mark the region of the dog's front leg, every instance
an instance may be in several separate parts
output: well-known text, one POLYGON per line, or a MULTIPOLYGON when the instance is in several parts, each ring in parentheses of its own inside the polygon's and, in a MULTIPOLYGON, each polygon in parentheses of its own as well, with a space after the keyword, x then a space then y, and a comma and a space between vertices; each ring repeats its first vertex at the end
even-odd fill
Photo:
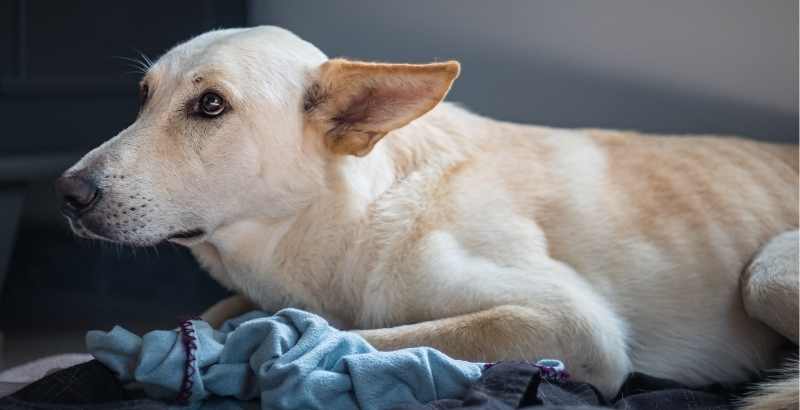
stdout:
POLYGON ((243 314, 251 310, 258 309, 258 307, 246 297, 240 294, 236 294, 228 297, 216 303, 201 314, 200 318, 209 323, 213 328, 218 328, 227 320, 243 314))
POLYGON ((574 379, 591 383, 608 397, 615 395, 631 368, 626 346, 624 326, 599 298, 569 289, 562 292, 550 288, 549 292, 561 298, 561 302, 554 305, 533 301, 528 303, 499 305, 472 313, 458 315, 441 319, 390 328, 355 331, 380 350, 390 350, 418 346, 431 346, 453 357, 471 361, 490 362, 504 360, 524 360, 535 361, 542 358, 555 358, 563 361, 574 379))

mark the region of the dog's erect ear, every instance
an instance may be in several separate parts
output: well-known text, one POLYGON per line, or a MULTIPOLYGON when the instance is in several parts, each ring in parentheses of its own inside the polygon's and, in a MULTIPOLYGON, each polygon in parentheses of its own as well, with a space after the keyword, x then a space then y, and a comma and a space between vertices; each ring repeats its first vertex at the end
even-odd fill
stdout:
POLYGON ((459 73, 460 67, 456 61, 418 65, 412 64, 389 64, 358 62, 339 59, 326 61, 320 68, 318 76, 306 92, 304 103, 306 121, 324 134, 326 146, 336 154, 363 156, 370 152, 377 141, 390 131, 403 126, 435 107, 445 96, 459 73))

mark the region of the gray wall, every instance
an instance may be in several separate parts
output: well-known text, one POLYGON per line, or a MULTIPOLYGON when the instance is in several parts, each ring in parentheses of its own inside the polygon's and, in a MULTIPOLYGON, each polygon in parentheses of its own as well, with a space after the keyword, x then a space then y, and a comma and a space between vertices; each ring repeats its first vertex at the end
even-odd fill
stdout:
MULTIPOLYGON (((679 0, 652 2, 642 0, 466 1, 381 0, 291 1, 248 1, 248 24, 281 24, 313 42, 330 55, 367 59, 421 62, 454 58, 463 62, 463 75, 454 88, 451 99, 463 102, 477 112, 504 119, 562 126, 601 126, 652 131, 733 133, 785 141, 797 141, 797 66, 798 56, 797 1, 679 0)), ((245 5, 235 0, 109 2, 100 0, 48 4, 18 0, 0 0, 0 53, 0 114, 9 135, 0 137, 0 210, 7 223, 21 207, 18 233, 0 223, 14 250, 0 301, 0 328, 11 338, 13 329, 99 327, 145 321, 154 326, 170 328, 180 316, 195 314, 226 294, 195 263, 185 249, 162 246, 156 251, 126 249, 75 239, 58 213, 50 176, 44 174, 30 175, 19 181, 17 164, 53 164, 53 154, 82 153, 128 124, 136 114, 136 76, 123 74, 130 69, 114 56, 134 56, 137 49, 155 57, 177 42, 211 28, 245 25, 245 5), (157 20, 140 27, 155 7, 160 10, 157 20), (73 57, 65 71, 57 63, 65 54, 73 57), (24 197, 24 202, 4 201, 3 193, 24 197), (18 10, 21 5, 29 6, 26 14, 18 10), (14 34, 24 27, 28 36, 14 34)))
POLYGON ((798 136, 798 2, 794 0, 755 1, 751 0, 681 0, 659 1, 626 0, 468 1, 379 1, 340 0, 328 2, 288 1, 249 1, 249 23, 282 25, 318 46, 330 56, 403 62, 421 62, 455 58, 462 62, 463 72, 449 99, 462 102, 479 113, 510 120, 571 127, 590 126, 634 129, 657 132, 730 133, 780 141, 796 141, 798 136))

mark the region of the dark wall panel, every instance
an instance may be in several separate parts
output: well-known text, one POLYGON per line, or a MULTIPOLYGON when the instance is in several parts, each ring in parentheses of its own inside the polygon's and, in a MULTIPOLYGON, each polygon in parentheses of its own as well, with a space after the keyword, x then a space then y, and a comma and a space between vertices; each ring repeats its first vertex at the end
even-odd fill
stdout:
POLYGON ((0 219, 0 227, 19 227, 0 230, 0 330, 106 327, 118 323, 170 326, 180 317, 194 316, 226 293, 201 270, 186 249, 167 245, 145 250, 125 249, 74 238, 58 213, 58 204, 51 188, 53 179, 78 157, 133 122, 136 112, 139 75, 123 57, 138 58, 140 51, 153 59, 178 43, 210 29, 245 25, 244 1, 154 1, 83 1, 0 0, 0 121, 4 125, 0 137, 0 219), (10 263, 1 259, 13 249, 10 263))

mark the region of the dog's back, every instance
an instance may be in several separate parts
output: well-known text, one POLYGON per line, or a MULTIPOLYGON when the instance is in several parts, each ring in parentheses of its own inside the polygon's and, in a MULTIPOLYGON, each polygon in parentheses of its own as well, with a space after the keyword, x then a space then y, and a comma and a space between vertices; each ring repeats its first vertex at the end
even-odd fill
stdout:
MULTIPOLYGON (((751 257, 773 236, 798 227, 798 146, 760 143, 738 138, 640 135, 636 133, 601 130, 566 130, 493 122, 475 138, 480 149, 441 183, 451 187, 439 191, 455 193, 453 203, 468 203, 472 214, 489 215, 500 213, 504 200, 489 199, 510 197, 515 214, 534 221, 543 234, 550 257, 565 262, 586 278, 628 324, 631 360, 635 369, 657 376, 680 379, 689 384, 699 385, 714 381, 742 381, 759 370, 779 365, 778 348, 784 340, 769 327, 749 317, 744 309, 738 280, 751 257)), ((450 117, 456 108, 444 106, 431 117, 450 117)), ((480 236, 478 231, 461 233, 463 237, 480 236)), ((492 222, 493 230, 503 226, 492 222)))

